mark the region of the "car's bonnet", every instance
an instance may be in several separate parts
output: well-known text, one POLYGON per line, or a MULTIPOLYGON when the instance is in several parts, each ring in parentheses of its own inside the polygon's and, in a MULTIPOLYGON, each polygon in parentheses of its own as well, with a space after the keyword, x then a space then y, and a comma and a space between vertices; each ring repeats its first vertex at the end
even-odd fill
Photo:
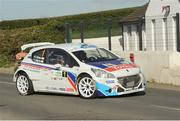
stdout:
POLYGON ((100 68, 107 71, 108 72, 112 73, 117 77, 127 76, 134 75, 138 74, 140 71, 139 67, 138 66, 134 64, 124 60, 125 59, 119 59, 115 60, 106 61, 96 62, 92 62, 88 63, 89 65, 100 68))

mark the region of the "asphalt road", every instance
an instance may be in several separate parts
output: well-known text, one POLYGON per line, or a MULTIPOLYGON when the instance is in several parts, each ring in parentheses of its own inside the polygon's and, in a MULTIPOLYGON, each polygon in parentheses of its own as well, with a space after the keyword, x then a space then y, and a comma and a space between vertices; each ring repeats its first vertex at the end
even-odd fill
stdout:
POLYGON ((166 89, 148 88, 147 93, 145 96, 139 95, 134 95, 136 94, 125 96, 114 97, 91 99, 92 100, 82 99, 77 96, 69 96, 57 94, 50 94, 40 93, 29 96, 20 96, 17 92, 14 83, 12 83, 12 75, 4 75, 0 74, 0 119, 16 119, 14 120, 27 119, 37 120, 40 119, 44 120, 47 119, 51 120, 54 119, 113 119, 148 119, 152 120, 157 119, 155 120, 168 119, 170 120, 175 119, 180 119, 180 91, 170 90, 166 89))

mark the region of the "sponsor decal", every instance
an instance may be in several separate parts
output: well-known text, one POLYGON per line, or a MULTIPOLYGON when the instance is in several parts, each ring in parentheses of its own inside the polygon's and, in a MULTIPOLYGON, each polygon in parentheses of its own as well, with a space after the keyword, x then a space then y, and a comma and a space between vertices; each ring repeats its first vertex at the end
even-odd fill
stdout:
POLYGON ((62 75, 63 74, 59 71, 52 71, 52 73, 54 76, 61 77, 62 75))
POLYGON ((71 88, 59 88, 60 91, 70 92, 74 92, 75 91, 71 88))
POLYGON ((75 74, 74 74, 70 72, 68 72, 67 77, 67 78, 69 82, 72 86, 75 91, 77 91, 76 82, 77 79, 75 74))
POLYGON ((102 64, 108 67, 117 66, 114 64, 109 63, 105 64, 102 64))
POLYGON ((108 84, 115 83, 114 80, 106 80, 107 85, 108 84))
POLYGON ((58 91, 69 92, 73 92, 75 91, 71 88, 62 88, 50 87, 46 87, 47 90, 58 90, 56 91, 60 90, 58 91))
POLYGON ((68 75, 68 80, 70 84, 71 84, 75 91, 77 91, 77 88, 75 84, 69 76, 68 75))
POLYGON ((66 89, 64 88, 59 88, 60 91, 66 91, 66 89))
POLYGON ((24 62, 20 64, 23 65, 21 66, 32 69, 45 70, 50 70, 55 68, 53 68, 44 66, 35 64, 27 63, 24 62))
POLYGON ((104 69, 110 72, 117 71, 118 70, 132 68, 134 68, 138 67, 134 64, 123 64, 115 66, 108 68, 106 68, 104 69))
POLYGON ((59 90, 55 87, 46 87, 47 90, 59 90))
POLYGON ((60 79, 57 77, 54 77, 51 79, 55 81, 58 80, 60 79))
POLYGON ((62 77, 67 77, 67 72, 66 71, 62 71, 62 77))
POLYGON ((75 91, 71 88, 66 88, 66 91, 69 92, 73 92, 75 91))
POLYGON ((90 65, 101 68, 102 69, 112 70, 109 68, 117 68, 113 70, 118 70, 119 67, 119 69, 123 68, 124 70, 124 66, 127 66, 128 69, 128 66, 133 67, 134 64, 133 64, 130 62, 123 59, 118 59, 114 60, 106 61, 97 62, 93 62, 87 63, 90 65))

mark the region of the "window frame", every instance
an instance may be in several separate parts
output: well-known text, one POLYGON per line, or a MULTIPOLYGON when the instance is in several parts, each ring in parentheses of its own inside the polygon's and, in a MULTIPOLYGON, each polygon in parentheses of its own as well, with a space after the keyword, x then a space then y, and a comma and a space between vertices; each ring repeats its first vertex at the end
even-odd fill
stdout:
MULTIPOLYGON (((32 53, 31 60, 36 63, 44 64, 46 62, 46 58, 47 50, 45 49, 41 49, 37 50, 32 53), (34 60, 34 53, 35 55, 38 51, 39 53, 41 51, 46 51, 44 53, 44 57, 43 55, 44 59, 43 62, 38 62, 34 60)), ((42 56, 41 55, 41 57, 42 57, 42 56)))
MULTIPOLYGON (((55 64, 51 64, 48 62, 48 57, 47 56, 48 56, 49 51, 51 51, 51 50, 56 50, 57 51, 58 50, 58 51, 62 51, 62 52, 65 55, 65 57, 67 59, 68 68, 73 68, 74 66, 76 66, 76 67, 80 67, 79 63, 76 60, 72 55, 66 51, 60 48, 46 48, 46 57, 45 58, 46 61, 45 61, 45 64, 48 64, 48 65, 55 65, 55 64), (74 62, 76 63, 77 65, 75 65, 74 63, 73 64, 71 59, 73 59, 74 62), (70 58, 72 58, 70 59, 70 58)), ((63 66, 64 67, 64 66, 63 66)))

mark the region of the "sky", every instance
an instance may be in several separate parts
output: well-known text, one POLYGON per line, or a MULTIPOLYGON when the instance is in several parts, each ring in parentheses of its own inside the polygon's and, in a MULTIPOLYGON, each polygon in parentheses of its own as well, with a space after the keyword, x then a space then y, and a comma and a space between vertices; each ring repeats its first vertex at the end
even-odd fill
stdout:
POLYGON ((0 0, 0 20, 8 20, 23 19, 36 18, 53 17, 58 16, 71 15, 83 13, 95 12, 100 11, 117 9, 131 7, 139 6, 143 5, 149 1, 147 0, 0 0))

